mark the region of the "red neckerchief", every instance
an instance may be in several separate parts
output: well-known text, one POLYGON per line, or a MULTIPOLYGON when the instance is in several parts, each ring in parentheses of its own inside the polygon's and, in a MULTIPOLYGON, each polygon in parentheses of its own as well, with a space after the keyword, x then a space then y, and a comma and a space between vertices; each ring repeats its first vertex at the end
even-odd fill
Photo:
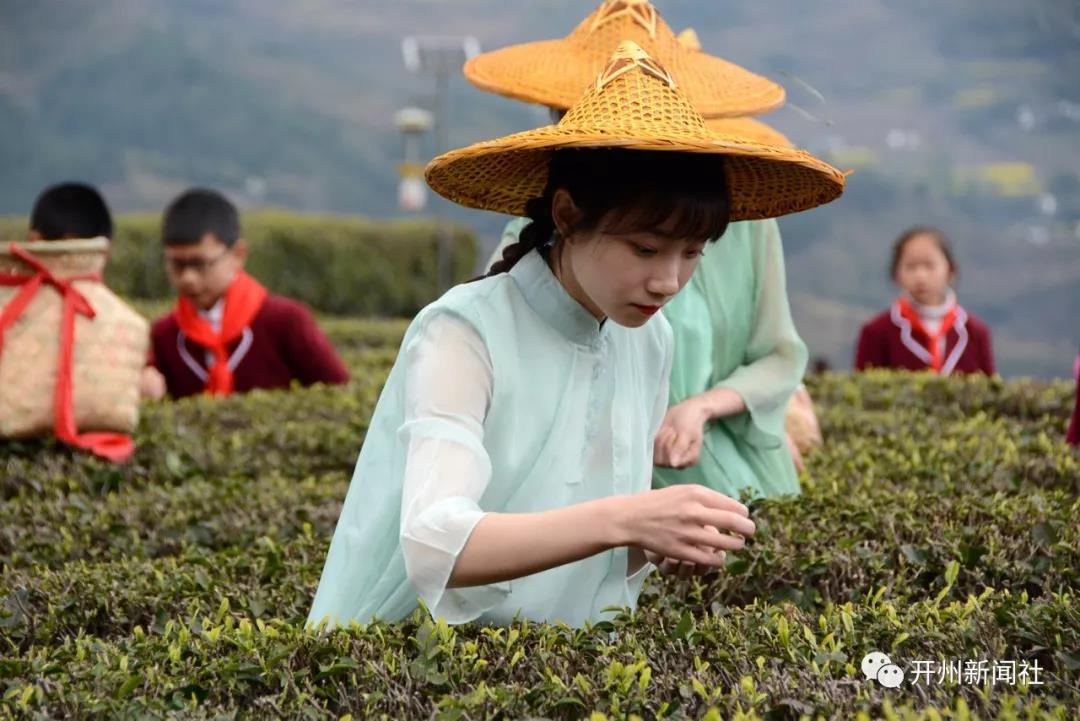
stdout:
POLYGON ((76 313, 93 319, 96 314, 86 297, 72 285, 77 280, 101 281, 101 273, 89 273, 60 278, 53 275, 38 258, 14 242, 9 247, 11 253, 35 271, 33 275, 0 274, 0 285, 21 288, 0 313, 0 353, 2 353, 3 334, 22 314, 44 284, 52 287, 62 296, 61 336, 54 401, 54 433, 61 442, 86 450, 114 462, 123 462, 130 459, 135 449, 133 440, 127 434, 104 432, 78 433, 75 422, 73 403, 73 356, 74 330, 76 313))
POLYGON ((233 371, 228 368, 229 357, 228 345, 240 338, 260 310, 268 294, 267 290, 252 277, 240 271, 225 293, 223 315, 220 333, 216 332, 208 321, 200 315, 194 303, 186 297, 177 298, 176 315, 180 329, 187 337, 210 352, 215 360, 210 366, 204 392, 213 395, 230 395, 234 389, 233 371))
POLYGON ((945 314, 936 333, 932 334, 927 331, 918 312, 905 297, 901 296, 896 301, 900 314, 910 323, 913 330, 921 334, 928 342, 928 348, 931 358, 931 367, 935 373, 940 373, 944 360, 940 342, 954 326, 957 316, 957 305, 954 303, 945 314))

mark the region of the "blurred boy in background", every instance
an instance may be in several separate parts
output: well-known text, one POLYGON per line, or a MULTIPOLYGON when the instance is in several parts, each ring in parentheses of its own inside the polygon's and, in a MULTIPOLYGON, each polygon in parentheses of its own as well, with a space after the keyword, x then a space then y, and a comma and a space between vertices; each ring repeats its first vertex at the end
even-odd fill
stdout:
POLYGON ((305 305, 270 293, 244 270, 248 246, 242 237, 238 213, 233 204, 217 191, 197 188, 184 192, 169 205, 163 217, 162 234, 167 275, 178 296, 175 310, 153 323, 151 364, 157 372, 157 379, 144 385, 143 393, 152 398, 168 394, 175 398, 199 394, 226 395, 258 389, 287 388, 295 379, 302 384, 327 383, 340 384, 348 381, 348 372, 305 305))

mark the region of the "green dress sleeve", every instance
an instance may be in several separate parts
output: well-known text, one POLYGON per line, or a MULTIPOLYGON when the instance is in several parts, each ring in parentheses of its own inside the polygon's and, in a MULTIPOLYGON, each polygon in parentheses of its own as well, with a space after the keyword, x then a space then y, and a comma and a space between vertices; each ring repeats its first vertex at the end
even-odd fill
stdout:
POLYGON ((742 363, 715 387, 729 388, 739 394, 747 406, 748 411, 722 420, 729 430, 750 445, 766 449, 779 447, 784 441, 784 423, 788 401, 805 374, 808 357, 807 348, 797 332, 792 318, 787 295, 782 243, 775 219, 755 223, 751 247, 755 297, 752 324, 742 363))

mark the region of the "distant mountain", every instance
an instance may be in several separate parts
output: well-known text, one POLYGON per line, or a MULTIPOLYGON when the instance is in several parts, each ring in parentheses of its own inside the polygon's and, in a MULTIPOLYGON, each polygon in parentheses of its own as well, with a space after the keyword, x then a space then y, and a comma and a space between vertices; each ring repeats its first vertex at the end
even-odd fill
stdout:
MULTIPOLYGON (((782 220, 795 316, 814 353, 847 368, 858 322, 887 303, 892 291, 884 277, 889 243, 907 224, 936 222, 954 236, 961 260, 961 299, 996 330, 1001 369, 1010 374, 1063 375, 1080 342, 1080 8, 1071 0, 944 2, 925 0, 759 0, 755 2, 659 0, 657 5, 673 28, 695 27, 706 49, 774 78, 788 89, 789 105, 766 118, 796 142, 854 170, 846 197, 829 207, 782 220)), ((274 206, 386 216, 397 216, 395 168, 404 151, 392 114, 406 104, 431 104, 434 80, 405 71, 399 41, 407 34, 472 34, 484 48, 566 34, 595 4, 565 0, 391 0, 342 3, 336 0, 172 0, 0 0, 0 213, 24 213, 41 186, 69 177, 100 183, 118 210, 156 210, 188 183, 223 187, 245 207, 274 206)), ((547 122, 542 110, 477 91, 458 78, 449 85, 447 142, 453 146, 547 122)), ((434 202, 431 209, 473 224, 493 243, 503 219, 434 202)))

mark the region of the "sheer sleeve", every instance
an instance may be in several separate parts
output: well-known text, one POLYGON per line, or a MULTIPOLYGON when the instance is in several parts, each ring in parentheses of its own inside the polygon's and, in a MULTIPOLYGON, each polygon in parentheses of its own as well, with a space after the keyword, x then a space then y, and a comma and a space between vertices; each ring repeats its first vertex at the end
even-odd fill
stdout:
POLYGON ((732 431, 752 445, 764 448, 776 448, 784 442, 784 420, 789 399, 805 373, 808 356, 807 348, 797 332, 792 318, 787 294, 782 243, 775 219, 756 223, 757 235, 753 241, 755 288, 754 320, 743 364, 717 385, 736 391, 746 404, 748 411, 722 420, 732 431))
POLYGON ((510 582, 463 588, 446 588, 458 556, 484 513, 478 504, 491 479, 491 465, 483 443, 483 424, 491 398, 493 384, 491 363, 485 344, 471 325, 453 315, 439 314, 426 318, 422 327, 404 349, 406 365, 405 415, 398 435, 406 448, 400 538, 408 578, 435 617, 442 617, 449 623, 463 623, 473 620, 502 601, 510 591, 510 582))

